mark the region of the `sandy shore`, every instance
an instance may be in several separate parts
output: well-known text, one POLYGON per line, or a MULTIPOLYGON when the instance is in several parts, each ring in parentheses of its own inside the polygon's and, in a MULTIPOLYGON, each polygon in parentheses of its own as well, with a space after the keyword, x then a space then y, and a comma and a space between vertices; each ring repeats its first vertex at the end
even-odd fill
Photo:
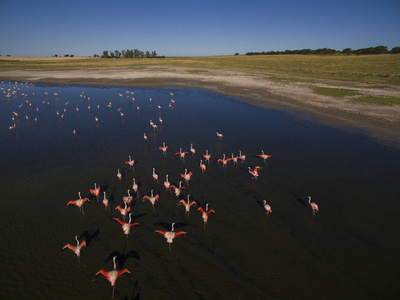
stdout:
POLYGON ((327 124, 338 125, 346 130, 361 129, 381 142, 399 147, 400 143, 400 105, 392 106, 353 103, 350 97, 339 98, 318 95, 313 92, 311 86, 333 87, 352 89, 371 95, 400 96, 400 85, 371 85, 354 82, 353 83, 312 78, 312 83, 299 81, 300 77, 260 72, 236 70, 216 70, 170 66, 149 66, 143 69, 137 70, 121 67, 102 69, 48 71, 28 70, 0 71, 0 80, 39 82, 50 84, 78 84, 106 86, 121 86, 144 87, 178 86, 185 88, 201 88, 250 100, 250 104, 276 109, 285 109, 304 112, 327 124))

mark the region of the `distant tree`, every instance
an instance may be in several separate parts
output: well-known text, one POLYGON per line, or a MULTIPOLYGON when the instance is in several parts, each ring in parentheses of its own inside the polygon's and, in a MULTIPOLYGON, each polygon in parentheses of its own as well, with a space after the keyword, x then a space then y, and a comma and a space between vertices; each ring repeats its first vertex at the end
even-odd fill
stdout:
POLYGON ((65 54, 64 57, 69 57, 69 54, 65 54))
POLYGON ((116 58, 120 58, 121 57, 121 53, 117 50, 115 50, 114 53, 114 57, 116 58))
POLYGON ((395 54, 399 54, 400 52, 400 47, 395 47, 391 49, 390 53, 395 54))
POLYGON ((145 56, 146 58, 150 58, 151 56, 150 57, 150 52, 148 51, 146 51, 145 56))
POLYGON ((107 50, 103 51, 102 59, 103 58, 109 58, 109 55, 107 50))
POLYGON ((115 57, 114 52, 110 51, 108 52, 110 53, 109 56, 110 58, 114 58, 115 57))
POLYGON ((342 53, 345 54, 350 55, 352 53, 352 49, 350 48, 346 48, 342 50, 342 53))
POLYGON ((93 57, 101 57, 97 54, 94 54, 93 57))
POLYGON ((70 57, 74 57, 74 54, 71 54, 70 57))
POLYGON ((237 52, 233 55, 238 56, 240 54, 237 52))
POLYGON ((151 56, 153 58, 157 58, 157 52, 156 51, 152 51, 151 56))

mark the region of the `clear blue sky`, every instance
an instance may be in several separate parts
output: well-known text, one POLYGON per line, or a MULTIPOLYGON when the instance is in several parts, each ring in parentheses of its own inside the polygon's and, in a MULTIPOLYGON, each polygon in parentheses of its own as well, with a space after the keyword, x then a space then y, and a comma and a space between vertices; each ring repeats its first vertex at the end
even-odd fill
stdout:
POLYGON ((70 54, 77 56, 86 56, 101 55, 104 50, 115 50, 138 49, 144 51, 156 51, 159 55, 178 56, 232 55, 237 52, 241 54, 248 52, 279 51, 309 48, 314 49, 326 47, 341 50, 348 47, 355 49, 384 45, 390 49, 400 45, 400 0, 337 0, 333 1, 315 0, 221 0, 165 0, 139 1, 133 0, 103 1, 67 0, 63 1, 51 0, 0 0, 0 55, 25 56, 48 56, 70 54))

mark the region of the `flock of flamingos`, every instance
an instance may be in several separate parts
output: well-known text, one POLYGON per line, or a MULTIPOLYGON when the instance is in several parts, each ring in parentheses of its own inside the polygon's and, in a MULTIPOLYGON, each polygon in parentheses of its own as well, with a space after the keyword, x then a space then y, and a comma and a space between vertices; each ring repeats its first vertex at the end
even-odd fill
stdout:
MULTIPOLYGON (((131 228, 140 224, 132 221, 131 204, 135 195, 139 199, 139 186, 134 177, 132 183, 132 190, 127 190, 127 195, 122 197, 122 205, 115 206, 114 210, 119 212, 120 217, 111 219, 121 226, 123 233, 128 238, 131 228)), ((165 189, 175 195, 178 205, 184 206, 186 215, 188 216, 191 208, 199 204, 195 201, 191 201, 189 193, 184 199, 181 192, 185 187, 181 185, 184 180, 188 186, 193 174, 190 170, 185 169, 177 186, 170 182, 167 174, 163 183, 165 189)), ((22 118, 29 119, 28 115, 23 112, 23 106, 27 107, 39 113, 40 109, 37 107, 32 107, 32 102, 29 102, 27 93, 19 93, 22 97, 23 101, 19 106, 20 111, 13 111, 11 118, 13 123, 8 129, 12 133, 18 129, 18 124, 22 118)), ((95 274, 95 278, 102 276, 109 281, 112 287, 114 296, 114 291, 117 278, 121 275, 127 275, 131 277, 131 272, 127 269, 117 269, 116 257, 113 257, 113 269, 109 270, 101 269, 95 274)), ((175 237, 181 236, 187 234, 187 232, 181 231, 175 231, 174 227, 175 223, 171 223, 171 230, 155 230, 156 233, 165 238, 170 250, 175 237)), ((107 198, 106 191, 102 191, 100 186, 94 183, 94 187, 89 189, 92 199, 101 200, 106 210, 111 210, 110 206, 110 202, 107 198)), ((239 160, 243 163, 247 157, 240 152, 237 157, 232 153, 231 158, 224 155, 216 160, 217 164, 221 164, 224 168, 231 163, 237 166, 239 160)), ((86 246, 86 240, 79 241, 78 236, 75 236, 76 243, 72 244, 68 243, 61 249, 69 249, 78 257, 78 263, 81 254, 82 248, 86 246)), ((13 87, 5 88, 2 81, 3 86, 1 90, 4 96, 11 101, 15 99, 18 95, 19 88, 23 83, 15 83, 13 87)), ((80 213, 84 214, 84 204, 91 201, 88 197, 82 198, 81 192, 78 192, 78 199, 69 201, 66 206, 76 206, 80 213)), ((199 161, 199 171, 206 173, 210 162, 211 154, 207 149, 199 161)), ((215 213, 214 209, 209 209, 209 203, 206 203, 203 208, 200 204, 197 210, 201 213, 205 229, 209 215, 215 213)), ((143 202, 150 202, 153 210, 155 210, 155 206, 160 197, 160 195, 151 190, 149 194, 142 197, 143 202)), ((184 161, 186 155, 191 155, 195 157, 196 151, 192 143, 188 151, 183 151, 181 147, 175 154, 176 157, 184 161)), ((252 180, 257 180, 261 166, 256 166, 247 168, 252 180)), ((58 118, 64 118, 68 109, 68 100, 64 105, 63 110, 56 112, 58 118)), ((313 214, 319 211, 318 205, 311 201, 311 197, 307 198, 313 214)), ((266 155, 262 149, 256 156, 263 159, 265 166, 267 160, 273 155, 266 155)), ((164 142, 159 147, 160 155, 166 155, 169 146, 164 142)), ((135 161, 130 155, 125 162, 134 172, 135 161)), ((271 206, 263 199, 263 206, 267 215, 273 212, 271 206)), ((159 184, 159 177, 154 167, 151 174, 155 183, 159 184)), ((79 96, 86 100, 88 104, 88 110, 90 110, 90 98, 83 93, 79 96)), ((158 126, 150 119, 149 124, 153 131, 158 131, 158 126)), ((161 106, 158 105, 159 115, 158 122, 160 126, 163 122, 161 116, 161 106)), ((119 181, 122 181, 122 174, 118 168, 116 174, 119 181)), ((224 135, 216 131, 216 138, 222 141, 224 135)), ((133 92, 126 91, 128 97, 134 101, 133 92)), ((171 99, 169 105, 170 108, 175 104, 175 100, 171 99)), ((119 115, 124 118, 124 113, 118 108, 119 115)), ((50 104, 48 97, 42 104, 50 104)), ((38 122, 38 116, 33 117, 34 122, 38 122)), ((112 104, 110 101, 107 108, 112 109, 112 104)), ((99 119, 95 115, 95 122, 99 124, 99 119)), ((147 136, 145 132, 142 137, 147 141, 147 136)), ((71 134, 77 135, 76 128, 71 134)), ((79 114, 79 107, 74 108, 79 114)), ((175 95, 170 92, 171 98, 175 95)), ((53 96, 58 97, 57 92, 53 96)), ((136 105, 138 111, 141 109, 136 105)), ((120 92, 119 96, 124 97, 120 92)), ((46 91, 46 96, 49 96, 46 91)))

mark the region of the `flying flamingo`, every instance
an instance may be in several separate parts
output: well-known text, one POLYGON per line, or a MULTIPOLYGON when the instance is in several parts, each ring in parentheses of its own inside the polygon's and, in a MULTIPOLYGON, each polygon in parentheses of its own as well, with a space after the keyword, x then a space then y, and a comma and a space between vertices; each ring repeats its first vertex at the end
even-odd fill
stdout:
POLYGON ((198 204, 194 201, 190 201, 189 197, 191 196, 188 193, 187 201, 183 200, 183 199, 179 201, 177 205, 184 205, 185 207, 185 213, 186 213, 188 217, 189 215, 190 208, 192 205, 196 205, 198 204))
POLYGON ((117 218, 113 218, 113 220, 119 223, 122 227, 122 229, 124 233, 127 237, 128 238, 129 233, 130 235, 130 228, 133 226, 139 225, 139 223, 131 223, 131 217, 132 213, 130 213, 129 216, 129 221, 126 223, 123 221, 117 218))
POLYGON ((220 141, 221 140, 223 139, 223 135, 221 133, 217 132, 216 133, 216 134, 220 141))
POLYGON ((16 124, 14 124, 8 128, 10 129, 8 130, 12 130, 16 128, 16 124))
POLYGON ((124 162, 130 166, 130 167, 134 168, 134 166, 135 160, 132 160, 130 154, 129 156, 129 160, 124 162))
POLYGON ((182 231, 174 232, 174 224, 176 223, 172 223, 171 230, 172 231, 170 231, 155 230, 155 232, 160 234, 164 236, 167 240, 167 243, 169 244, 169 248, 171 252, 171 244, 173 243, 173 239, 178 236, 183 234, 187 234, 186 232, 182 231))
POLYGON ((78 191, 79 199, 75 200, 72 200, 68 202, 67 206, 71 204, 76 205, 82 213, 84 216, 83 204, 87 201, 91 202, 90 201, 87 197, 86 197, 82 199, 81 197, 81 193, 79 192, 78 191))
POLYGON ((170 189, 170 183, 168 179, 168 173, 166 176, 166 180, 164 181, 164 185, 167 191, 168 190, 170 189))
POLYGON ((193 147, 193 143, 192 142, 190 148, 190 152, 191 152, 194 157, 196 152, 196 151, 193 147))
POLYGON ((192 174, 193 176, 192 172, 189 172, 188 174, 187 170, 186 168, 184 173, 181 173, 181 177, 185 179, 188 185, 189 185, 189 179, 190 181, 192 174))
POLYGON ((126 201, 124 204, 124 208, 122 208, 122 207, 118 205, 115 209, 115 210, 119 210, 119 211, 124 219, 125 219, 125 215, 129 212, 131 208, 130 205, 128 208, 126 201))
POLYGON ((271 206, 266 203, 266 200, 263 200, 263 205, 267 213, 268 216, 270 212, 271 214, 272 212, 271 206))
POLYGON ((208 164, 209 162, 211 156, 212 155, 208 153, 208 150, 206 150, 206 154, 203 154, 203 157, 207 160, 208 164))
POLYGON ((312 202, 311 203, 311 198, 309 195, 308 198, 309 201, 308 201, 312 209, 313 214, 314 216, 315 212, 318 212, 319 210, 318 205, 316 203, 312 202))
POLYGON ((102 269, 96 273, 95 278, 100 275, 103 275, 110 283, 113 289, 112 296, 113 299, 114 297, 114 291, 117 278, 121 275, 126 274, 131 277, 131 272, 127 269, 125 268, 121 270, 117 270, 116 265, 116 256, 114 256, 113 259, 114 269, 110 271, 106 271, 105 269, 102 269))
POLYGON ((226 154, 223 154, 223 158, 222 159, 218 159, 217 162, 218 164, 218 162, 222 162, 223 165, 226 169, 227 162, 229 162, 230 158, 226 158, 225 155, 226 154))
POLYGON ((181 150, 174 155, 180 155, 180 158, 184 160, 185 155, 189 153, 187 152, 182 152, 182 148, 179 149, 181 150))
POLYGON ((238 156, 234 157, 234 155, 232 152, 232 157, 229 159, 233 161, 234 165, 238 166, 237 165, 238 159, 239 157, 238 156))
POLYGON ((174 189, 175 196, 178 198, 180 194, 182 189, 183 189, 185 188, 181 186, 182 182, 181 180, 179 183, 179 185, 177 188, 175 185, 171 185, 171 188, 174 189))
POLYGON ((204 162, 201 160, 200 161, 200 167, 202 171, 203 174, 206 169, 206 165, 202 163, 204 162))
POLYGON ((158 179, 158 174, 155 173, 155 168, 153 168, 153 171, 152 176, 155 181, 157 181, 157 184, 159 182, 158 179))
POLYGON ((133 199, 133 196, 130 195, 130 191, 128 188, 127 194, 128 192, 128 196, 123 196, 123 202, 129 204, 130 204, 133 199))
POLYGON ((120 182, 121 182, 122 178, 122 174, 121 174, 119 169, 118 168, 117 175, 117 176, 120 182))
POLYGON ((155 202, 156 201, 158 201, 159 197, 159 196, 157 193, 154 197, 153 194, 153 190, 151 190, 151 196, 147 196, 147 195, 143 197, 143 203, 146 199, 149 200, 151 202, 154 212, 155 210, 155 206, 154 208, 155 202))
POLYGON ((103 205, 104 204, 106 211, 108 207, 109 211, 110 210, 108 198, 107 200, 106 196, 106 192, 102 192, 104 193, 103 205))
POLYGON ((65 245, 62 249, 63 250, 68 248, 69 249, 75 253, 78 259, 78 263, 79 261, 81 248, 85 246, 86 248, 86 243, 84 239, 81 243, 80 243, 77 236, 75 236, 75 241, 76 239, 77 244, 78 245, 74 246, 70 244, 69 243, 65 245))
POLYGON ((260 151, 263 153, 256 156, 260 157, 264 159, 264 163, 266 164, 266 160, 271 157, 272 157, 272 155, 268 155, 264 154, 264 151, 262 150, 260 151))
POLYGON ((239 156, 238 157, 242 162, 243 163, 246 158, 246 155, 242 155, 241 151, 239 151, 239 156))
POLYGON ((90 189, 90 193, 94 195, 95 197, 96 195, 97 201, 99 196, 100 190, 100 186, 97 187, 96 183, 94 183, 95 188, 94 189, 90 189))
POLYGON ((169 147, 165 145, 165 142, 163 142, 163 146, 160 146, 159 149, 162 150, 164 155, 166 155, 166 152, 168 148, 169 147))
POLYGON ((133 186, 132 187, 135 193, 137 193, 137 197, 138 195, 139 197, 138 186, 135 181, 135 178, 133 178, 133 186))
POLYGON ((215 213, 215 211, 213 209, 209 210, 208 209, 209 204, 207 202, 206 207, 205 211, 202 207, 200 207, 197 209, 200 210, 202 214, 202 216, 204 223, 204 230, 207 223, 208 219, 208 215, 211 213, 215 213))
POLYGON ((258 170, 262 168, 259 166, 255 166, 254 169, 251 169, 251 167, 248 167, 249 172, 252 176, 253 175, 252 179, 256 179, 257 181, 258 175, 259 177, 258 170))

